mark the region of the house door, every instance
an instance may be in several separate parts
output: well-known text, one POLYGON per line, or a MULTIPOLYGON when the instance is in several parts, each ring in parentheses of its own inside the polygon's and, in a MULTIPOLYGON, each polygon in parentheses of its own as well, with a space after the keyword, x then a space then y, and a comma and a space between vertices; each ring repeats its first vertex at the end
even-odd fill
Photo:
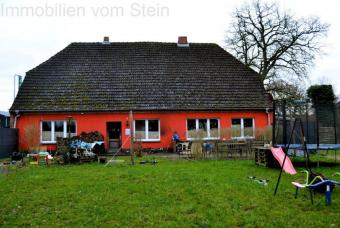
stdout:
POLYGON ((108 141, 108 146, 109 152, 115 152, 120 148, 121 144, 121 122, 107 122, 108 141))

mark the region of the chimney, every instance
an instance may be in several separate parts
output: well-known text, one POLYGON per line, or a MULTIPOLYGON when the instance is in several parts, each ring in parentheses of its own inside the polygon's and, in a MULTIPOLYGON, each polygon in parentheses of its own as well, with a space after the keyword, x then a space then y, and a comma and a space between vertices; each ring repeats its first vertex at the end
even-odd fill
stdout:
POLYGON ((108 36, 104 36, 103 43, 104 44, 110 44, 109 37, 108 36))
POLYGON ((179 36, 178 39, 177 46, 180 47, 189 47, 189 42, 188 44, 187 36, 179 36))

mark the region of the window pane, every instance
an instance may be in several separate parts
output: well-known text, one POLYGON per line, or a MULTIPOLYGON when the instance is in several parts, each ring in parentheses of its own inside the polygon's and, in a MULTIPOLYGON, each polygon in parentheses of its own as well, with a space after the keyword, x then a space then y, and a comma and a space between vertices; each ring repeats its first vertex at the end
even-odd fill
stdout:
POLYGON ((148 139, 159 139, 159 127, 158 120, 149 120, 148 123, 148 139))
POLYGON ((232 123, 233 127, 235 125, 241 125, 241 119, 232 119, 232 123))
POLYGON ((196 130, 196 120, 194 119, 188 119, 187 122, 188 129, 186 129, 190 131, 191 130, 196 130))
POLYGON ((42 124, 42 141, 51 141, 51 129, 52 131, 51 125, 51 121, 43 121, 42 124))
POLYGON ((64 121, 55 121, 54 123, 55 127, 54 125, 55 132, 54 137, 54 141, 56 141, 58 137, 62 137, 63 139, 64 135, 64 121))
POLYGON ((241 119, 232 119, 232 137, 241 137, 241 119))
POLYGON ((247 137, 252 137, 254 136, 253 127, 253 119, 251 118, 247 118, 245 119, 244 120, 244 136, 247 137))
POLYGON ((146 138, 145 131, 145 120, 136 120, 135 123, 135 136, 136 140, 140 139, 144 139, 146 138))
POLYGON ((196 132, 196 120, 194 119, 188 119, 187 122, 187 127, 188 137, 191 138, 195 138, 196 132))
POLYGON ((218 119, 210 119, 210 137, 218 137, 219 135, 218 123, 218 119))
POLYGON ((207 119, 199 119, 199 124, 200 138, 208 137, 207 136, 207 119))
POLYGON ((67 121, 67 130, 66 128, 67 133, 67 137, 69 136, 69 132, 71 133, 70 136, 72 137, 76 136, 76 121, 67 121))

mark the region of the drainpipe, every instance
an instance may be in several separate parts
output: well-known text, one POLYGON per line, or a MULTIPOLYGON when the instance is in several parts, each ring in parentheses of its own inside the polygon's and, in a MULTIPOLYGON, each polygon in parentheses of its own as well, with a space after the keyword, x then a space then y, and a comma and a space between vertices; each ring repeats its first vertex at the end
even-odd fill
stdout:
POLYGON ((19 111, 17 109, 15 112, 14 123, 13 128, 16 128, 17 119, 20 117, 19 111))
POLYGON ((267 118, 268 127, 270 127, 270 115, 269 108, 266 108, 267 118))

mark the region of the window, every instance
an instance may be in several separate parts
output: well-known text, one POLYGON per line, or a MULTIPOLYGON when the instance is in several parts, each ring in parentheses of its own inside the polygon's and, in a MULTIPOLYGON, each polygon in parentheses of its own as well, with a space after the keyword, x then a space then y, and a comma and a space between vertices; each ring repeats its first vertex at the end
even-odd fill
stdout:
POLYGON ((42 130, 41 139, 42 137, 41 141, 51 141, 52 131, 52 125, 51 127, 52 122, 50 121, 46 121, 42 122, 42 130))
POLYGON ((232 136, 233 138, 237 137, 241 137, 241 119, 232 119, 232 136))
POLYGON ((208 139, 218 139, 219 137, 219 119, 188 119, 187 122, 187 139, 195 139, 199 138, 208 139))
POLYGON ((145 125, 146 127, 146 121, 144 120, 136 120, 135 123, 135 139, 146 139, 146 130, 145 125))
POLYGON ((147 141, 159 141, 160 139, 160 125, 159 120, 135 120, 134 123, 134 130, 135 128, 134 136, 136 140, 147 141))
POLYGON ((67 129, 66 127, 67 134, 67 138, 69 135, 70 133, 70 137, 73 137, 77 135, 76 132, 76 121, 66 121, 67 123, 67 129))
POLYGON ((52 141, 56 141, 57 137, 64 137, 64 121, 55 121, 54 124, 54 140, 52 141))
POLYGON ((244 137, 254 137, 254 133, 253 120, 252 118, 245 118, 247 119, 243 119, 244 123, 244 137))
POLYGON ((205 138, 207 137, 207 121, 208 123, 207 119, 199 119, 198 122, 199 126, 198 124, 198 129, 201 133, 202 131, 202 137, 205 138))
POLYGON ((215 138, 219 138, 219 123, 218 119, 210 119, 210 137, 215 138))
POLYGON ((148 139, 159 139, 159 127, 158 120, 149 120, 148 123, 148 139))
POLYGON ((60 121, 42 121, 41 124, 41 142, 44 143, 56 143, 58 137, 63 137, 65 138, 69 136, 71 137, 76 136, 76 121, 62 121, 58 120, 60 121))
POLYGON ((232 119, 232 137, 235 138, 250 138, 254 137, 255 130, 254 123, 254 119, 252 118, 234 118, 236 119, 232 119))

